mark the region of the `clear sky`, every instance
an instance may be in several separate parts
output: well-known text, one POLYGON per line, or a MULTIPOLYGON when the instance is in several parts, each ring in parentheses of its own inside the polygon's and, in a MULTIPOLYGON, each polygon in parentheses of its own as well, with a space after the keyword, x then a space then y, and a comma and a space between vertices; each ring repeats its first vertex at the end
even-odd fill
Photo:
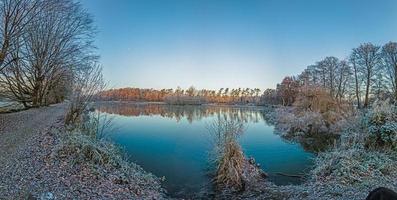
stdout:
POLYGON ((364 42, 379 44, 397 40, 397 0, 272 0, 243 0, 239 1, 227 0, 82 0, 83 5, 93 16, 99 32, 96 41, 104 70, 105 77, 111 87, 174 88, 178 86, 186 88, 193 84, 197 88, 246 87, 273 88, 284 76, 298 74, 307 66, 327 56, 346 57, 352 48, 364 42))

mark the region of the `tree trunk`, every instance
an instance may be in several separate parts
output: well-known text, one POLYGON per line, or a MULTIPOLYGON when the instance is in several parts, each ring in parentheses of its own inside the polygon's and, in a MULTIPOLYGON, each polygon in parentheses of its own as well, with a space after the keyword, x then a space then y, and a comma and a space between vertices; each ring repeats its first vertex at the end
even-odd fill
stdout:
POLYGON ((357 72, 357 68, 355 64, 353 64, 354 68, 355 80, 355 90, 357 102, 357 107, 359 108, 361 107, 360 102, 359 88, 358 77, 357 72))
POLYGON ((397 65, 395 65, 394 68, 394 95, 395 103, 397 103, 397 65))
POLYGON ((367 108, 369 103, 369 95, 370 83, 370 79, 371 75, 369 70, 366 72, 368 73, 367 76, 366 91, 364 104, 364 108, 367 108))
POLYGON ((1 49, 0 54, 0 71, 2 71, 4 67, 4 65, 3 67, 4 62, 7 52, 9 45, 9 41, 6 36, 4 39, 4 42, 1 49))

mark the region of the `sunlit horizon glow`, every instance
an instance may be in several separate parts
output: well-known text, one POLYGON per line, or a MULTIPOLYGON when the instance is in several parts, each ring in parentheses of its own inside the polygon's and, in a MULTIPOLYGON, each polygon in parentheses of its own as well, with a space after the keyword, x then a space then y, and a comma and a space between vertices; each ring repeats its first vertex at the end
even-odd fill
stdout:
POLYGON ((113 1, 83 0, 83 5, 93 16, 99 31, 96 41, 101 63, 104 67, 104 75, 110 88, 133 87, 158 89, 194 86, 199 89, 240 88, 273 88, 285 76, 298 74, 306 67, 327 56, 335 56, 342 59, 348 56, 351 49, 362 43, 369 42, 380 45, 390 41, 397 41, 397 1, 390 0, 376 1, 341 0, 329 1, 301 0, 257 1, 168 0, 164 1, 117 0, 113 1))

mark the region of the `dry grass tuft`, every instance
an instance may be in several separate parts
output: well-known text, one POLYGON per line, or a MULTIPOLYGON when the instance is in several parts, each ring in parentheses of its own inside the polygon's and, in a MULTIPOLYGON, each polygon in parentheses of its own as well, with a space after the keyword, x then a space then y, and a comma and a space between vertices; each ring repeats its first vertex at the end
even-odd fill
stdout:
POLYGON ((215 180, 217 184, 225 186, 230 186, 237 189, 243 189, 243 170, 245 159, 244 155, 239 144, 235 141, 229 141, 225 146, 224 150, 223 155, 221 155, 219 159, 218 164, 215 180))
POLYGON ((236 139, 243 133, 244 129, 243 123, 241 121, 229 119, 223 119, 219 118, 214 122, 212 123, 209 129, 213 136, 215 147, 215 154, 216 172, 214 180, 216 186, 229 188, 236 190, 242 190, 244 187, 244 165, 246 161, 245 157, 241 148, 236 139))

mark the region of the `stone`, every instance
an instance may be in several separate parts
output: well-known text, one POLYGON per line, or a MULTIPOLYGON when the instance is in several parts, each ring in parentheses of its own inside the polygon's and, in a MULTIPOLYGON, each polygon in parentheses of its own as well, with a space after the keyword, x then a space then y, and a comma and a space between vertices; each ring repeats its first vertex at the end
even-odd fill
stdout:
POLYGON ((54 193, 48 192, 44 192, 46 193, 42 193, 40 196, 40 200, 54 200, 55 198, 53 194, 54 193))

